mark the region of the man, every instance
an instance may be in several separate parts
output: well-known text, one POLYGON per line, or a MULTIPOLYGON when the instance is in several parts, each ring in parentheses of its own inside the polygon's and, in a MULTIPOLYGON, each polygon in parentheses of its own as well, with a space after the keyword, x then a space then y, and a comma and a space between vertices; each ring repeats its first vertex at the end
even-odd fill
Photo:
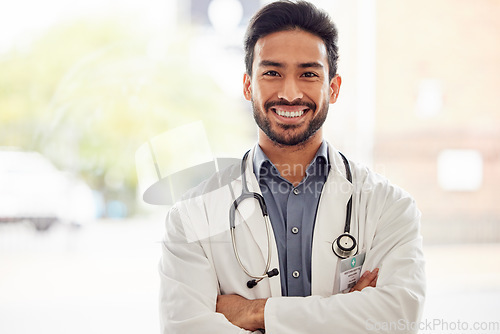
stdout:
POLYGON ((342 80, 337 73, 337 31, 327 15, 307 2, 278 1, 265 6, 252 19, 245 39, 246 65, 243 89, 245 98, 251 102, 259 133, 258 144, 246 155, 242 165, 224 171, 203 183, 170 210, 167 218, 162 260, 160 264, 161 288, 160 314, 163 333, 240 333, 265 331, 270 334, 317 333, 364 333, 372 330, 414 332, 422 311, 425 283, 419 226, 420 214, 410 196, 380 176, 361 166, 345 161, 343 156, 323 139, 323 125, 330 105, 336 102, 342 80), (337 247, 344 231, 348 233, 346 251, 337 247), (260 207, 265 202, 271 223, 267 226, 260 207))

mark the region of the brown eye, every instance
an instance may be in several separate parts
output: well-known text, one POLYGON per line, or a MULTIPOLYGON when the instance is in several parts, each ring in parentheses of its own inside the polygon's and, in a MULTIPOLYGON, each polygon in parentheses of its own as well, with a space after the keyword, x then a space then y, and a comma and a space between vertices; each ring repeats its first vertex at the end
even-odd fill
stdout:
POLYGON ((301 76, 309 78, 318 77, 318 75, 312 72, 307 72, 305 73, 301 76))
POLYGON ((268 71, 264 73, 264 76, 277 76, 275 77, 279 76, 279 73, 275 71, 271 70, 272 71, 268 71))

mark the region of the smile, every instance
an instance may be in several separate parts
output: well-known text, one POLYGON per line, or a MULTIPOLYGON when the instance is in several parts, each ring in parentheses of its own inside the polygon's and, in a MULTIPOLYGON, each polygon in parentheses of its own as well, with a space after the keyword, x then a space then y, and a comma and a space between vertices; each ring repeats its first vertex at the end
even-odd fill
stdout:
POLYGON ((271 110, 280 116, 289 118, 293 118, 302 116, 305 112, 307 110, 292 111, 288 111, 272 108, 273 109, 271 110))

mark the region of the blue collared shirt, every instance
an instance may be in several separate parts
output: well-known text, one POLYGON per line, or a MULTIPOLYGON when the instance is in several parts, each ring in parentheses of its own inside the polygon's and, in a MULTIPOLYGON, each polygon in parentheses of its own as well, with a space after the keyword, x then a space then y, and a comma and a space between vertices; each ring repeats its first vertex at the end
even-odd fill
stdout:
POLYGON ((306 177, 295 187, 283 177, 292 172, 292 168, 303 168, 299 166, 283 166, 282 175, 258 145, 256 149, 253 162, 255 173, 266 204, 276 240, 280 265, 281 288, 283 296, 311 296, 311 269, 312 243, 315 219, 321 193, 323 186, 326 181, 329 170, 328 149, 327 143, 323 141, 315 156, 306 169, 306 177))

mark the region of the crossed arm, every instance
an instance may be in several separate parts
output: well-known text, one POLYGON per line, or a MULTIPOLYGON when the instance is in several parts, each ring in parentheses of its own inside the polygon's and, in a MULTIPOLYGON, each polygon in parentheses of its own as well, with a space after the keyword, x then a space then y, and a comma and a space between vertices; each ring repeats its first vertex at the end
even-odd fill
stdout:
MULTIPOLYGON (((238 295, 220 295, 217 299, 216 312, 223 314, 232 324, 239 327, 250 331, 254 331, 265 328, 264 315, 265 305, 268 299, 260 299, 250 300, 238 295)), ((360 291, 367 287, 375 287, 378 276, 378 267, 372 271, 367 271, 362 275, 357 283, 349 292, 360 291)))
MULTIPOLYGON (((161 314, 160 321, 163 333, 203 333, 212 332, 234 334, 264 328, 270 333, 303 333, 305 328, 320 332, 325 328, 341 332, 366 332, 366 323, 395 322, 413 323, 419 320, 425 295, 425 284, 424 265, 419 228, 420 215, 408 197, 400 199, 397 192, 391 196, 397 199, 375 201, 371 205, 381 209, 372 215, 381 217, 379 223, 366 225, 375 231, 369 230, 365 232, 369 237, 366 246, 369 255, 364 264, 368 268, 383 267, 381 273, 371 278, 366 274, 353 289, 362 291, 325 297, 318 295, 307 297, 281 297, 249 300, 237 295, 218 296, 219 277, 227 278, 226 287, 234 287, 228 267, 220 266, 217 273, 212 260, 206 256, 215 252, 220 257, 224 257, 224 244, 196 241, 209 234, 204 233, 197 239, 191 221, 203 221, 204 213, 192 209, 193 205, 183 205, 180 210, 177 206, 168 212, 165 241, 161 244, 163 254, 160 266, 161 297, 160 302, 161 314), (376 285, 376 289, 364 289, 376 285)), ((401 332, 409 333, 416 331, 405 327, 401 332)), ((363 202, 362 207, 369 206, 363 202)), ((253 293, 246 296, 252 298, 253 293)))

